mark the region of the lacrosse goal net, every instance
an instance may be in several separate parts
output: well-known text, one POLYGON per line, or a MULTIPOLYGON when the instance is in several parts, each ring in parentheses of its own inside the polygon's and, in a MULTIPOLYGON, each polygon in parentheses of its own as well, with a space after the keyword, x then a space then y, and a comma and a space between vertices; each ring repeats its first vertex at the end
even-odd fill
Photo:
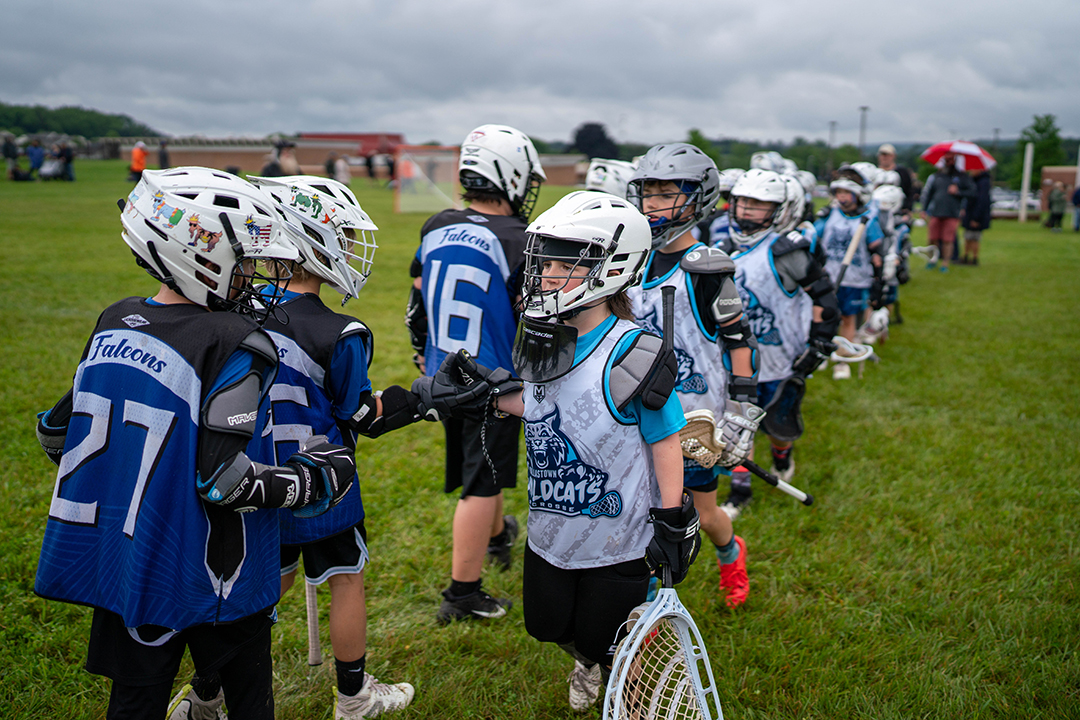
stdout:
POLYGON ((432 146, 398 145, 395 152, 396 172, 396 182, 394 188, 394 212, 399 213, 424 213, 431 214, 450 208, 462 209, 458 185, 458 164, 459 148, 455 146, 432 146))

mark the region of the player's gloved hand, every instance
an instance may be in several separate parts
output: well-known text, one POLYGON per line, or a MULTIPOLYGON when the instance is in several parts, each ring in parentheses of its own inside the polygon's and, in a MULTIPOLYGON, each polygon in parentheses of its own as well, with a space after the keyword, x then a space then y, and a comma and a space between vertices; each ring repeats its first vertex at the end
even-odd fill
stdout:
POLYGON ((649 513, 650 517, 649 521, 654 527, 654 536, 646 550, 645 560, 649 568, 658 578, 662 578, 665 566, 670 572, 672 584, 677 584, 685 578, 700 549, 699 516, 690 493, 684 491, 681 508, 650 508, 649 513))
POLYGON ((507 370, 501 367, 491 370, 478 363, 465 351, 460 351, 456 354, 454 363, 461 381, 470 385, 478 380, 487 383, 493 396, 501 396, 519 392, 524 388, 521 380, 516 378, 507 370))
POLYGON ((73 394, 70 389, 54 407, 37 415, 38 421, 36 429, 37 438, 42 449, 50 460, 59 466, 61 461, 68 430, 68 424, 73 411, 73 394))
POLYGON ((882 275, 878 274, 873 278, 870 290, 870 304, 872 308, 876 310, 881 308, 885 284, 882 275))
POLYGON ((896 279, 897 271, 900 258, 895 252, 889 252, 885 257, 882 272, 882 278, 886 283, 891 282, 896 279))
POLYGON ((483 406, 488 400, 491 390, 491 384, 480 378, 477 368, 481 368, 471 360, 471 373, 463 374, 460 369, 464 357, 469 357, 460 350, 458 353, 448 354, 434 376, 418 378, 412 385, 412 390, 420 399, 419 411, 424 418, 432 421, 458 414, 465 410, 473 409, 483 406))
POLYGON ((752 451, 753 438, 759 424, 765 413, 761 408, 748 402, 737 402, 727 399, 722 418, 718 424, 726 447, 720 457, 719 464, 727 468, 735 467, 747 459, 752 451))
POLYGON ((354 454, 348 448, 330 443, 326 436, 320 435, 308 438, 299 451, 290 457, 285 464, 298 472, 301 478, 301 485, 311 488, 313 492, 313 501, 302 507, 294 508, 293 515, 303 518, 320 515, 339 503, 351 487, 356 470, 354 454))

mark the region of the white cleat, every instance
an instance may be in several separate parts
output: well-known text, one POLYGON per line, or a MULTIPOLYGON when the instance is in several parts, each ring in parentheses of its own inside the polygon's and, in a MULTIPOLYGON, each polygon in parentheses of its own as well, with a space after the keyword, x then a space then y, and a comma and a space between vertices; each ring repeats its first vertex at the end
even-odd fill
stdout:
POLYGON ((170 701, 167 718, 169 720, 227 720, 227 716, 223 708, 224 702, 224 692, 220 689, 218 695, 210 701, 205 701, 198 697, 190 684, 185 684, 177 694, 170 701))
POLYGON ((344 696, 334 688, 335 701, 334 712, 334 720, 361 720, 378 716, 383 713, 401 709, 409 705, 414 696, 414 687, 408 683, 389 684, 381 683, 369 673, 365 673, 364 685, 356 696, 344 696))
POLYGON ((576 659, 574 667, 568 678, 569 685, 569 704, 574 711, 585 712, 598 701, 601 684, 601 669, 599 664, 594 664, 590 669, 576 659))

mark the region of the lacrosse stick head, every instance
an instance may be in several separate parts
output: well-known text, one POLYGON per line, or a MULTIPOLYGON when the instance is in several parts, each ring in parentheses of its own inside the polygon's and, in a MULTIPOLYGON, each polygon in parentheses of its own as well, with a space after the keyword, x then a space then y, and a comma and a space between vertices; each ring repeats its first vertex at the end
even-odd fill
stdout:
POLYGON ((914 247, 912 252, 926 259, 927 263, 936 263, 940 258, 940 251, 938 247, 934 245, 914 247))
POLYGON ((853 343, 842 336, 834 336, 833 341, 837 346, 830 356, 830 360, 835 363, 860 363, 870 359, 874 355, 874 350, 872 346, 864 344, 853 343))
POLYGON ((693 410, 685 415, 687 425, 680 430, 680 442, 684 457, 694 460, 703 467, 711 469, 718 461, 726 446, 722 438, 722 433, 717 426, 714 414, 708 409, 693 410))
POLYGON ((673 588, 662 587, 653 602, 638 606, 631 612, 626 624, 629 632, 618 645, 604 700, 603 720, 691 719, 700 720, 722 720, 723 716, 704 642, 696 625, 673 588))

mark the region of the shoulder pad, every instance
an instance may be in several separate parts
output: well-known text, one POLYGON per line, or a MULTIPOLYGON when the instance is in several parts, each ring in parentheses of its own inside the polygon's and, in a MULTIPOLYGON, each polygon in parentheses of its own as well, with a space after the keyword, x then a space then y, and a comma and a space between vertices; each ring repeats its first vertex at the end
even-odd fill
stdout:
POLYGON ((370 368, 372 362, 374 349, 373 344, 373 335, 370 329, 363 323, 357 320, 353 319, 341 332, 338 340, 355 335, 359 337, 363 346, 366 355, 367 365, 370 368))
POLYGON ((774 257, 780 257, 796 250, 804 250, 809 251, 812 243, 801 233, 795 230, 792 230, 776 239, 771 247, 774 257))
POLYGON ((615 406, 621 413, 632 399, 641 393, 642 388, 648 381, 658 357, 661 353, 663 342, 659 336, 642 330, 633 340, 628 350, 612 364, 610 371, 608 389, 615 406))
POLYGON ((728 254, 717 248, 707 246, 694 249, 684 255, 680 262, 680 266, 685 272, 697 274, 733 274, 737 268, 728 254))
POLYGON ((278 355, 277 349, 274 343, 266 332, 262 330, 257 330, 248 334, 240 343, 239 348, 249 351, 260 357, 272 361, 273 365, 277 365, 278 355))

